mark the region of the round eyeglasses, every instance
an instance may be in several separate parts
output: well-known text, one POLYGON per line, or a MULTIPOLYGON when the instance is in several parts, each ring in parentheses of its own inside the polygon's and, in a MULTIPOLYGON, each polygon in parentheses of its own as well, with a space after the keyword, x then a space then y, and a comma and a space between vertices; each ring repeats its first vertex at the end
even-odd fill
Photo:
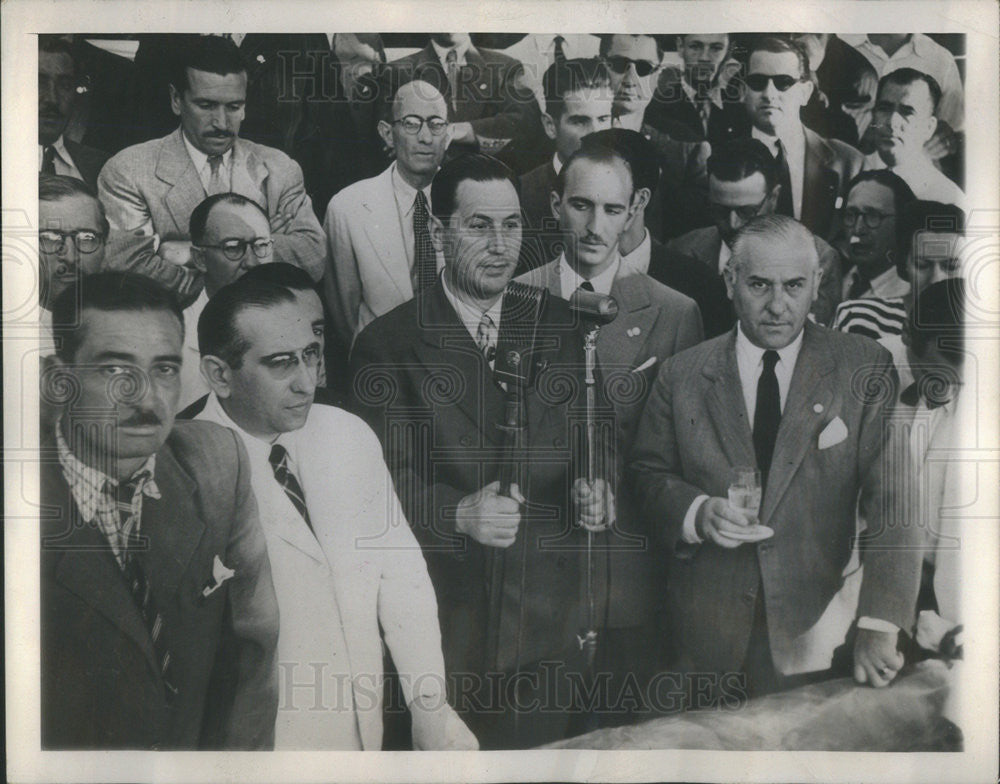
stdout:
POLYGON ((70 232, 48 229, 39 232, 39 244, 42 251, 51 254, 60 253, 65 249, 66 238, 71 238, 77 251, 83 254, 88 254, 96 251, 105 243, 105 236, 101 233, 90 230, 79 230, 70 232))
POLYGON ((444 133, 448 126, 448 121, 436 116, 428 118, 424 118, 417 115, 407 115, 393 122, 393 124, 399 124, 407 135, 417 135, 426 123, 431 134, 435 136, 439 136, 444 133))
POLYGON ((843 221, 846 227, 851 228, 855 226, 858 222, 860 218, 868 228, 873 229, 878 228, 886 218, 892 217, 896 214, 883 213, 875 211, 867 211, 863 212, 854 208, 850 208, 843 211, 843 221))
POLYGON ((264 258, 270 253, 274 240, 259 238, 251 240, 231 239, 216 245, 200 245, 194 246, 205 249, 216 249, 221 250, 224 256, 231 261, 238 261, 244 257, 248 248, 252 248, 254 255, 258 258, 264 258))

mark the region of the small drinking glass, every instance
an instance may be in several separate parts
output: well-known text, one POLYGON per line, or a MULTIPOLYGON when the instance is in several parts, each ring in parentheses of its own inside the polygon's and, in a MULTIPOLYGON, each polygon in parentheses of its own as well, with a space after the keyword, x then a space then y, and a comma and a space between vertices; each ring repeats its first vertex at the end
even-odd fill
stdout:
POLYGON ((756 523, 760 511, 761 495, 761 472, 755 468, 746 466, 739 466, 731 469, 728 490, 728 502, 731 507, 744 513, 756 523))

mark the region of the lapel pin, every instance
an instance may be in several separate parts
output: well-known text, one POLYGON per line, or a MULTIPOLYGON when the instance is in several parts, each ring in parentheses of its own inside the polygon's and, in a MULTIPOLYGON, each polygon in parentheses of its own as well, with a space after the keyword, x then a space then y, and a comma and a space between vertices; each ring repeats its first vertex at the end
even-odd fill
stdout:
POLYGON ((216 555, 213 564, 213 572, 212 576, 205 584, 202 591, 202 597, 206 598, 220 588, 224 582, 235 576, 235 571, 225 566, 218 555, 216 555))
POLYGON ((822 404, 818 403, 816 403, 813 407, 814 412, 818 414, 823 412, 824 408, 822 404))
POLYGON ((483 83, 482 82, 479 86, 479 89, 482 90, 486 90, 487 88, 487 84, 483 83))
POLYGON ((627 335, 631 337, 635 337, 640 335, 641 331, 639 327, 632 327, 627 330, 627 335))
POLYGON ((256 58, 256 61, 261 64, 265 63, 265 58, 263 54, 258 54, 256 58))

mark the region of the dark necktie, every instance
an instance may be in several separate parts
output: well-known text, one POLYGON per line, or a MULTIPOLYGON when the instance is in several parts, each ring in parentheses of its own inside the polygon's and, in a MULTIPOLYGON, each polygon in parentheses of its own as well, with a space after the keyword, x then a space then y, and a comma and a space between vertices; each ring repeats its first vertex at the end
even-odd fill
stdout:
POLYGON ((594 292, 595 289, 592 283, 588 280, 581 282, 578 288, 579 289, 590 292, 594 292))
POLYGON ((763 356, 764 366, 758 381, 753 432, 753 439, 758 468, 762 475, 762 487, 765 482, 770 467, 781 417, 780 397, 775 368, 779 356, 775 350, 766 350, 763 356))
POLYGON ((851 283, 847 295, 847 299, 857 299, 862 298, 865 293, 870 289, 870 281, 862 274, 860 270, 856 269, 852 272, 851 279, 851 283))
POLYGON ((447 52, 446 57, 447 75, 449 86, 451 108, 453 113, 457 111, 458 72, 459 68, 457 61, 457 53, 453 48, 447 52))
POLYGON ((554 36, 554 62, 558 64, 564 64, 567 60, 564 48, 565 40, 564 36, 554 36))
POLYGON ((775 157, 779 172, 780 191, 776 207, 776 213, 794 218, 794 211, 792 195, 792 189, 789 166, 788 165, 785 147, 779 139, 777 142, 777 153, 775 157))
POLYGON ((281 444, 274 444, 270 453, 269 459, 275 478, 281 486, 289 499, 303 518, 311 531, 313 529, 305 500, 304 493, 296 477, 288 468, 287 451, 281 444))
POLYGON ((131 595, 137 606, 148 630, 165 688, 165 696, 168 704, 172 704, 178 692, 172 680, 172 657, 164 635, 164 627, 163 618, 157 607, 149 582, 142 565, 142 551, 141 540, 136 531, 135 521, 132 520, 132 499, 136 491, 137 480, 127 483, 120 483, 115 494, 116 505, 126 536, 122 572, 131 595))
POLYGON ((45 174, 52 175, 56 174, 54 163, 56 154, 53 146, 49 145, 44 148, 41 168, 40 173, 45 174))
POLYGON ((415 252, 412 279, 415 294, 432 287, 437 276, 436 261, 436 253, 431 240, 429 229, 429 212, 427 199, 423 191, 417 190, 413 211, 413 221, 415 252))
POLYGON ((207 192, 208 196, 228 192, 229 188, 223 181, 222 172, 222 165, 223 157, 220 155, 212 155, 207 158, 210 169, 210 178, 207 192))

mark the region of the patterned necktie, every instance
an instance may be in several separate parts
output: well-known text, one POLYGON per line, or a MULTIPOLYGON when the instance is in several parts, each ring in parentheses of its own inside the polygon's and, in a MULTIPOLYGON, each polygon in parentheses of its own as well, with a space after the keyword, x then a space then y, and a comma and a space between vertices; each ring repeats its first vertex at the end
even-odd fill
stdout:
POLYGON ((558 64, 562 64, 566 63, 567 59, 564 48, 565 40, 564 36, 554 36, 554 62, 558 64))
POLYGON ((779 356, 775 350, 766 350, 763 356, 764 366, 758 381, 753 432, 753 439, 757 463, 762 475, 762 487, 765 482, 770 467, 781 417, 780 397, 775 368, 779 356))
POLYGON ((288 468, 287 451, 281 444, 274 444, 270 453, 269 459, 275 478, 281 486, 289 499, 303 518, 311 531, 313 530, 303 491, 296 477, 288 468))
POLYGON ((457 111, 458 72, 459 68, 457 61, 457 53, 453 48, 447 52, 446 57, 447 75, 449 86, 451 108, 453 113, 457 111))
POLYGON ((40 173, 45 174, 52 175, 56 174, 54 163, 56 154, 53 146, 49 145, 44 148, 41 168, 40 173))
POLYGON ((165 688, 166 704, 171 705, 179 692, 172 679, 172 657, 164 635, 163 617, 158 609, 142 564, 142 541, 138 534, 136 517, 133 513, 133 500, 141 477, 127 483, 121 483, 114 492, 117 509, 122 522, 121 529, 121 539, 124 557, 121 565, 123 576, 148 630, 165 688))
POLYGON ((488 362, 492 363, 494 361, 496 348, 496 333, 493 320, 488 314, 483 314, 481 319, 477 328, 476 341, 477 346, 488 362))
POLYGON ((776 143, 777 151, 775 158, 779 171, 779 181, 781 186, 776 208, 776 213, 794 218, 794 212, 791 180, 785 147, 779 139, 776 143))
POLYGON ((851 278, 851 284, 847 293, 847 299, 857 299, 862 298, 865 293, 870 289, 870 281, 856 268, 852 273, 851 278))
POLYGON ((223 182, 222 171, 223 156, 219 155, 208 156, 208 162, 210 169, 210 177, 207 192, 209 196, 230 191, 229 187, 223 182))
POLYGON ((436 253, 430 238, 429 225, 429 212, 427 199, 423 191, 417 190, 413 211, 414 245, 415 243, 414 265, 411 277, 415 294, 432 287, 435 281, 437 273, 436 264, 436 253))

